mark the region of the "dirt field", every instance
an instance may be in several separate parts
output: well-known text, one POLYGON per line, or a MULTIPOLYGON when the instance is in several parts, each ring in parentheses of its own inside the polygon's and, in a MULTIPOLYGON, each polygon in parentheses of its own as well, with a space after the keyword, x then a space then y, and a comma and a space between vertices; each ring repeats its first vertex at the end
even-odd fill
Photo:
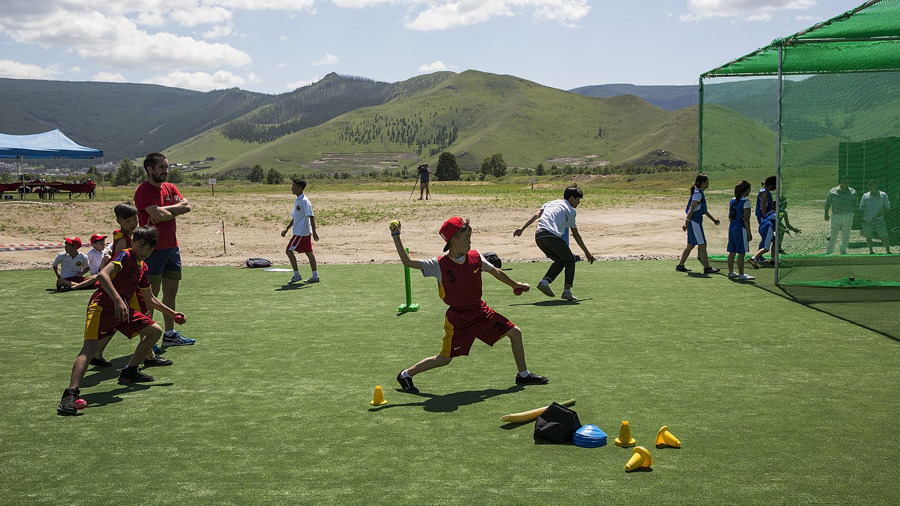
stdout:
MULTIPOLYGON (((511 234, 537 210, 482 197, 435 195, 428 201, 411 200, 407 192, 372 192, 352 193, 325 192, 310 195, 318 226, 320 241, 313 245, 320 264, 396 263, 397 257, 387 226, 388 220, 399 217, 403 223, 403 241, 415 259, 438 255, 444 245, 436 232, 443 220, 455 214, 470 219, 474 229, 473 247, 482 252, 494 251, 505 261, 544 260, 533 240, 534 224, 518 239, 511 234)), ((178 218, 178 236, 184 263, 188 265, 241 265, 248 257, 264 257, 279 265, 288 264, 283 249, 287 240, 279 235, 289 220, 288 212, 294 196, 286 193, 282 195, 233 195, 191 198, 193 212, 178 218), (224 220, 224 243, 221 231, 224 220)), ((577 220, 581 234, 593 254, 600 259, 641 258, 676 258, 683 248, 684 234, 680 228, 684 204, 680 199, 658 199, 652 206, 605 208, 579 207, 577 220)), ((92 233, 110 234, 116 227, 110 202, 80 201, 74 204, 68 202, 4 201, 0 205, 0 245, 61 243, 65 236, 78 236, 86 243, 92 233)), ((0 270, 48 268, 59 249, 28 251, 0 251, 0 270)), ((573 253, 583 254, 573 241, 573 253)), ((306 265, 305 254, 298 257, 306 265)))

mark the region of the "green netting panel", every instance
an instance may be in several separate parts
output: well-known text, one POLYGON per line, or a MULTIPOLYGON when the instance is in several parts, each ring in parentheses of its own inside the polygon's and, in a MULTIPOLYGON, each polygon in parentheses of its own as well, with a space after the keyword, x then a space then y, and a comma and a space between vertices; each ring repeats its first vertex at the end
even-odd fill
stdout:
MULTIPOLYGON (((784 252, 779 258, 779 284, 790 285, 857 287, 900 286, 900 221, 900 84, 900 72, 828 74, 798 77, 782 81, 780 193, 785 202, 781 210, 782 248, 784 252), (883 215, 888 244, 880 237, 878 227, 872 226, 872 256, 864 232, 864 214, 859 205, 872 180, 877 181, 879 190, 885 192, 893 207, 883 215), (828 217, 825 221, 825 208, 829 193, 836 187, 828 217), (787 223, 803 232, 788 234, 784 227, 787 223), (846 190, 840 188, 841 177, 846 177, 846 190), (892 255, 887 255, 887 245, 891 245, 892 255), (846 228, 832 226, 846 223, 846 228), (844 229, 848 235, 844 244, 844 229)), ((745 178, 753 184, 752 201, 764 177, 776 174, 776 131, 778 123, 777 80, 769 78, 752 80, 706 79, 703 92, 701 170, 711 176, 710 202, 721 209, 715 216, 724 217, 734 184, 745 178)), ((724 252, 725 242, 723 230, 710 231, 710 253, 724 252)))

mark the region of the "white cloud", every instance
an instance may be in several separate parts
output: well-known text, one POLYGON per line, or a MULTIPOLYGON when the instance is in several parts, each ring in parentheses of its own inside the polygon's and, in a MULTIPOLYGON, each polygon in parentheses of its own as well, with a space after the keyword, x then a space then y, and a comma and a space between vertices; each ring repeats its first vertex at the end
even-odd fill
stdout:
POLYGON ((76 53, 83 58, 114 67, 136 68, 145 67, 160 69, 212 68, 250 65, 252 60, 248 54, 227 44, 213 44, 166 32, 150 33, 139 28, 129 19, 117 16, 108 17, 98 12, 79 14, 58 11, 44 16, 27 19, 21 17, 15 22, 0 21, 6 26, 0 26, 14 41, 25 44, 36 44, 46 48, 61 47, 76 53))
POLYGON ((219 24, 232 21, 232 13, 221 7, 209 7, 193 6, 186 9, 180 9, 172 11, 169 15, 170 19, 180 25, 190 27, 207 24, 219 24))
POLYGON ((339 63, 339 58, 327 52, 321 59, 312 63, 313 66, 330 66, 335 65, 339 63))
POLYGON ((728 17, 742 17, 751 21, 768 20, 774 12, 785 10, 805 10, 817 5, 816 0, 687 0, 687 6, 690 13, 679 16, 681 21, 696 21, 715 18, 728 17))
POLYGON ((419 66, 418 71, 424 73, 428 73, 448 70, 451 68, 441 61, 439 60, 432 62, 423 64, 419 66))
POLYGON ((158 75, 144 81, 149 84, 157 84, 172 87, 183 88, 201 91, 206 91, 245 86, 251 79, 254 83, 259 81, 252 73, 250 80, 227 71, 220 71, 214 73, 198 72, 193 73, 176 71, 163 75, 158 75))
POLYGON ((233 27, 230 23, 225 25, 216 26, 201 35, 205 38, 208 39, 224 37, 232 34, 233 30, 233 27))
POLYGON ((51 79, 57 77, 61 74, 61 67, 57 64, 51 65, 47 67, 41 67, 37 65, 22 63, 4 59, 0 59, 0 77, 19 79, 51 79))
POLYGON ((126 82, 125 77, 120 73, 100 72, 91 77, 91 81, 100 82, 112 82, 121 83, 126 82))

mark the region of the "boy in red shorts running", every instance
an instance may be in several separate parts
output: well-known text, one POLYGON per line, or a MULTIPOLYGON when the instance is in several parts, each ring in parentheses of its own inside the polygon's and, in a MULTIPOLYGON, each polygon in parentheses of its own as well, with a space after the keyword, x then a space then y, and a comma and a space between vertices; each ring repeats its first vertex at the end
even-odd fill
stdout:
POLYGON ((547 384, 548 378, 528 372, 520 329, 506 318, 489 307, 482 299, 482 271, 488 272, 498 280, 516 290, 527 290, 529 285, 515 282, 506 273, 490 264, 479 252, 470 249, 472 229, 462 218, 454 217, 447 220, 441 227, 439 233, 446 242, 444 249, 447 255, 426 260, 411 260, 402 245, 399 222, 391 226, 392 236, 402 263, 408 267, 421 270, 424 276, 436 277, 438 284, 439 295, 449 307, 445 316, 443 345, 439 354, 422 360, 398 374, 397 379, 403 391, 410 393, 419 393, 411 378, 419 373, 449 364, 454 357, 467 355, 475 338, 491 346, 505 336, 509 337, 518 372, 515 378, 515 384, 547 384))
POLYGON ((297 263, 295 252, 306 254, 309 261, 312 273, 308 283, 316 283, 320 281, 317 270, 317 266, 311 240, 320 241, 317 233, 315 219, 310 203, 304 192, 307 185, 306 181, 302 179, 292 179, 292 192, 296 197, 291 213, 291 220, 281 233, 284 238, 288 231, 293 229, 292 236, 285 250, 291 264, 294 273, 289 283, 295 283, 302 280, 297 263))
POLYGON ((87 310, 83 347, 75 359, 69 385, 65 390, 57 408, 58 414, 71 415, 77 412, 75 404, 80 395, 79 386, 90 360, 98 351, 101 341, 118 331, 130 338, 140 333, 140 341, 128 364, 120 373, 119 383, 147 382, 154 381, 152 377, 138 371, 138 366, 162 335, 162 328, 148 316, 130 306, 128 302, 137 290, 141 290, 148 306, 159 310, 165 315, 182 322, 184 316, 161 303, 152 293, 144 259, 151 254, 158 242, 158 231, 152 227, 140 227, 133 232, 133 248, 121 251, 98 273, 99 289, 92 295, 87 310))

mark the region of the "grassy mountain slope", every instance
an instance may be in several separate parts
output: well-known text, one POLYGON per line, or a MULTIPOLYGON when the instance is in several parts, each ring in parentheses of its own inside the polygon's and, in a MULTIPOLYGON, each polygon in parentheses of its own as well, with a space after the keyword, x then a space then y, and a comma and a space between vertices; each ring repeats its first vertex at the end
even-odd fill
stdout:
POLYGON ((434 162, 441 151, 448 150, 455 154, 461 167, 476 168, 485 157, 500 151, 509 165, 535 166, 552 158, 595 155, 599 159, 621 164, 640 158, 648 152, 663 149, 682 159, 693 161, 696 156, 696 134, 690 118, 696 111, 670 112, 657 108, 634 96, 596 99, 545 87, 516 77, 467 71, 451 75, 424 91, 396 98, 382 105, 355 110, 314 128, 309 128, 264 144, 247 145, 245 153, 231 160, 203 150, 223 146, 223 138, 214 131, 203 135, 211 139, 194 139, 171 148, 172 156, 194 159, 214 156, 222 160, 213 166, 213 170, 228 170, 254 166, 273 167, 291 173, 329 153, 408 153, 423 161, 434 162))
POLYGON ((142 156, 148 152, 161 150, 181 140, 241 116, 271 100, 272 96, 235 89, 213 91, 206 93, 154 85, 110 83, 68 82, 32 80, 0 79, 0 110, 5 111, 0 117, 0 131, 10 134, 30 134, 59 128, 78 143, 104 150, 106 160, 142 156))

